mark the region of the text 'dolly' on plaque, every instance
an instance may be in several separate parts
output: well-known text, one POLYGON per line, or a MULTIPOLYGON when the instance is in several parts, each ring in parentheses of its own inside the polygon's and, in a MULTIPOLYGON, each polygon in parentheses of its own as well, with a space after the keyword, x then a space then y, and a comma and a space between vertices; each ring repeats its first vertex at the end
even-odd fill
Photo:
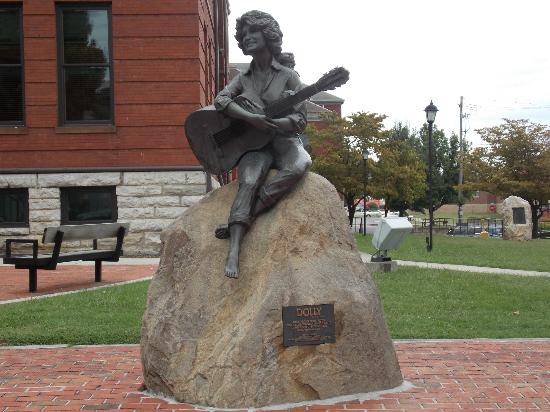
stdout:
POLYGON ((283 342, 284 346, 312 345, 317 345, 327 343, 335 343, 335 325, 334 304, 321 304, 315 305, 293 306, 283 307, 282 313, 283 327, 283 342))

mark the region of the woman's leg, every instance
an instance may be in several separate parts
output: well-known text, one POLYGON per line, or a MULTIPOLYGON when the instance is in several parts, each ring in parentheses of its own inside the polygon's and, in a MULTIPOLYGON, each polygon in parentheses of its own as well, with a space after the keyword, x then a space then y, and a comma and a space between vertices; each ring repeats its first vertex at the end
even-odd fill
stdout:
POLYGON ((254 218, 253 210, 257 199, 258 190, 264 181, 266 176, 273 161, 271 153, 264 151, 258 151, 256 152, 250 152, 244 155, 239 162, 239 188, 231 209, 228 225, 229 229, 230 241, 228 255, 226 260, 225 275, 231 278, 237 278, 239 273, 239 259, 240 245, 242 240, 254 218))
POLYGON ((296 184, 306 172, 311 164, 311 157, 304 148, 300 140, 296 138, 277 138, 271 144, 274 155, 274 159, 275 167, 279 170, 276 174, 267 180, 259 190, 258 196, 259 200, 256 204, 254 211, 255 216, 271 207, 282 197, 293 189, 296 184))

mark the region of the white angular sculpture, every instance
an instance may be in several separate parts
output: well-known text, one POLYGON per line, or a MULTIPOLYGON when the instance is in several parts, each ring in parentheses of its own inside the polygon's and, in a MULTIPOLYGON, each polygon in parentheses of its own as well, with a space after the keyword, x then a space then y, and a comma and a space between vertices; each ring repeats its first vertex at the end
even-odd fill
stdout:
POLYGON ((395 249, 399 246, 405 237, 412 231, 413 227, 406 217, 397 218, 393 217, 394 218, 382 218, 375 231, 372 240, 372 245, 379 251, 385 251, 395 249))

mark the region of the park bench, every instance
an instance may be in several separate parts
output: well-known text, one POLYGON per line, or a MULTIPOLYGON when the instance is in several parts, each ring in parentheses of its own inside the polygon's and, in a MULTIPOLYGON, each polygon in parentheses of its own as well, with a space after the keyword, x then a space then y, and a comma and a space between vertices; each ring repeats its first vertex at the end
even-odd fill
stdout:
POLYGON ((95 261, 95 282, 101 282, 101 267, 103 261, 117 262, 123 253, 122 247, 124 238, 129 229, 129 223, 102 223, 98 224, 66 225, 45 228, 42 239, 43 244, 53 244, 52 254, 38 254, 38 239, 7 239, 3 263, 15 265, 15 269, 29 269, 29 292, 37 292, 37 269, 55 270, 58 263, 76 261, 95 261), (62 252, 62 245, 64 241, 93 240, 93 249, 62 252), (32 244, 32 254, 13 255, 12 244, 32 244), (98 249, 98 240, 116 237, 116 243, 114 249, 98 249))

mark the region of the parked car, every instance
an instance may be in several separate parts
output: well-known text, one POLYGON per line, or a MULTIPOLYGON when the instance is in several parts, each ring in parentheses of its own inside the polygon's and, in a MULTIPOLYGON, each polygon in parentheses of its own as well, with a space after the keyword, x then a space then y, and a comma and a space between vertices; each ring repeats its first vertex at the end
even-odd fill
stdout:
MULTIPOLYGON (((383 217, 383 213, 381 211, 377 210, 366 210, 365 214, 367 218, 368 217, 373 218, 378 218, 383 217)), ((355 213, 354 217, 356 218, 363 217, 363 208, 361 207, 357 207, 355 211, 355 213)))

